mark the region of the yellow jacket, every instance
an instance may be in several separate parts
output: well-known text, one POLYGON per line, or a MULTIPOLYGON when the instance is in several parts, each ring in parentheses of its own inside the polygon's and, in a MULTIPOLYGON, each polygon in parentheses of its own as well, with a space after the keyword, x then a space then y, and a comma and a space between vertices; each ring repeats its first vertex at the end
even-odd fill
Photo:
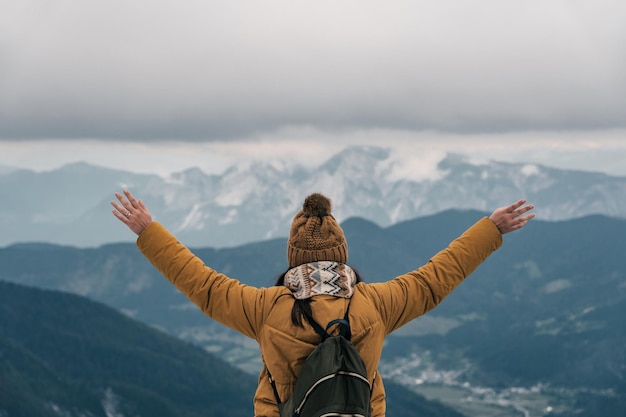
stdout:
MULTIPOLYGON (((293 326, 290 316, 294 298, 286 287, 259 288, 245 285, 210 268, 183 245, 159 223, 153 222, 142 232, 137 241, 138 248, 158 270, 209 317, 258 341, 265 366, 261 372, 254 400, 254 412, 257 417, 275 417, 279 415, 267 372, 268 368, 276 382, 280 398, 286 400, 290 395, 303 362, 319 341, 319 337, 307 323, 304 328, 293 326)), ((433 308, 439 303, 496 249, 502 244, 502 237, 496 226, 486 217, 477 222, 446 248, 438 253, 422 267, 384 283, 356 284, 351 300, 325 295, 314 296, 311 304, 315 320, 321 325, 343 316, 350 301, 349 318, 353 342, 363 358, 372 386, 372 417, 385 416, 385 392, 381 377, 376 373, 386 335, 433 308)))

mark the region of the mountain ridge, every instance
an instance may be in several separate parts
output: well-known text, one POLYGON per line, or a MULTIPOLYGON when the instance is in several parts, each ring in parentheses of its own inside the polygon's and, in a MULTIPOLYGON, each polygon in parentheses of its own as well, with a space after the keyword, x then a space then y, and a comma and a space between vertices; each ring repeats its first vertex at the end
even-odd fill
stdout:
POLYGON ((626 177, 615 177, 604 174, 551 168, 544 165, 500 162, 472 163, 461 155, 450 154, 441 160, 434 171, 411 178, 411 167, 402 166, 385 147, 353 147, 320 161, 316 167, 310 168, 289 163, 256 162, 247 166, 233 166, 219 174, 207 174, 197 167, 163 177, 153 174, 138 174, 77 162, 58 169, 42 172, 19 170, 0 173, 0 245, 26 241, 40 241, 84 247, 95 247, 101 244, 133 240, 132 236, 111 217, 110 203, 114 193, 126 187, 145 202, 155 217, 187 243, 196 246, 230 247, 287 235, 292 217, 299 209, 305 196, 312 192, 322 192, 333 200, 333 213, 340 222, 352 217, 366 218, 383 227, 450 209, 492 210, 523 197, 535 204, 538 217, 547 220, 559 220, 595 214, 626 218, 626 177))

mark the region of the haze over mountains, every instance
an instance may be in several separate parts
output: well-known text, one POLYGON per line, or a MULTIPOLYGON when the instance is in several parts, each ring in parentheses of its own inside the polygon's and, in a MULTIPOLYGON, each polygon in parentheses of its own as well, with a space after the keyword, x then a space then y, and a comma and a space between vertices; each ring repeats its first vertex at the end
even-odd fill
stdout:
POLYGON ((134 238, 111 216, 109 203, 116 191, 127 188, 145 201, 155 218, 173 230, 185 244, 197 246, 228 247, 287 235, 290 223, 306 195, 312 192, 323 192, 333 199, 333 214, 341 221, 353 217, 361 217, 383 226, 449 209, 472 209, 488 211, 524 197, 536 204, 538 217, 545 220, 564 220, 595 214, 626 218, 626 177, 614 177, 603 174, 555 169, 540 165, 491 162, 473 163, 458 155, 449 155, 433 169, 428 169, 416 162, 412 165, 393 159, 387 148, 355 147, 331 156, 313 169, 295 165, 259 162, 247 167, 233 167, 220 174, 207 174, 196 167, 164 178, 154 175, 118 171, 81 163, 68 165, 52 171, 38 172, 23 170, 0 169, 0 245, 35 241, 77 246, 96 246, 109 242, 130 241, 134 238))

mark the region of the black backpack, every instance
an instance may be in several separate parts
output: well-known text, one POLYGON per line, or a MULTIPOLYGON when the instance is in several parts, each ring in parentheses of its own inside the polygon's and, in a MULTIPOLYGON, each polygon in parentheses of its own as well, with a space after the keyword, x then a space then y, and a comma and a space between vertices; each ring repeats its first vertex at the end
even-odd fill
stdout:
POLYGON ((285 402, 281 402, 273 379, 270 374, 270 380, 278 405, 281 417, 321 417, 340 416, 369 417, 371 413, 370 403, 371 391, 364 362, 357 350, 351 342, 351 334, 348 319, 348 311, 343 319, 337 319, 329 322, 325 330, 307 314, 306 319, 320 336, 322 340, 307 358, 298 377, 291 397, 285 402), (328 334, 328 330, 335 325, 339 326, 340 332, 338 336, 332 336, 328 334))

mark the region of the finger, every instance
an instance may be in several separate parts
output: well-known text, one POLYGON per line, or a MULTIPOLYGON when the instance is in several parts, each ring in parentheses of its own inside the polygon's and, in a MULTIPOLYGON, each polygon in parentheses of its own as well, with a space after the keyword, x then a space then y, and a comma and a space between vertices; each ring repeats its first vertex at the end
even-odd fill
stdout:
POLYGON ((117 210, 113 210, 112 212, 114 216, 127 225, 129 224, 129 221, 127 217, 123 215, 117 210))
POLYGON ((133 208, 138 208, 137 201, 134 197, 128 190, 124 190, 124 194, 125 194, 128 200, 133 208))
POLYGON ((536 214, 532 213, 525 216, 519 217, 522 221, 527 222, 535 217, 535 215, 536 214))
POLYGON ((535 207, 532 205, 527 205, 516 210, 516 212, 515 212, 518 216, 523 214, 533 209, 535 207))
POLYGON ((515 203, 511 204, 507 209, 508 212, 513 212, 521 206, 526 203, 526 201, 525 199, 521 199, 515 203))
MULTIPOLYGON (((133 207, 132 206, 124 197, 124 196, 119 193, 115 193, 115 196, 124 207, 125 207, 127 211, 129 207, 133 207)), ((124 212, 124 210, 120 210, 120 211, 124 212)))
POLYGON ((519 217, 519 221, 516 226, 517 229, 521 228, 526 225, 529 221, 535 217, 535 215, 536 214, 532 213, 525 216, 519 217))
POLYGON ((111 201, 111 205, 119 212, 122 213, 128 211, 124 209, 121 205, 114 201, 111 201))
POLYGON ((127 200, 120 194, 116 192, 116 196, 122 205, 123 208, 119 207, 118 209, 122 215, 123 215, 127 218, 129 218, 135 209, 132 204, 127 200))
POLYGON ((128 209, 122 206, 116 202, 115 201, 111 201, 111 205, 115 208, 118 213, 127 218, 129 217, 131 213, 130 212, 128 209))
POLYGON ((124 207, 118 203, 114 201, 111 201, 111 205, 117 210, 121 213, 124 213, 128 211, 128 210, 124 209, 126 208, 124 207))

